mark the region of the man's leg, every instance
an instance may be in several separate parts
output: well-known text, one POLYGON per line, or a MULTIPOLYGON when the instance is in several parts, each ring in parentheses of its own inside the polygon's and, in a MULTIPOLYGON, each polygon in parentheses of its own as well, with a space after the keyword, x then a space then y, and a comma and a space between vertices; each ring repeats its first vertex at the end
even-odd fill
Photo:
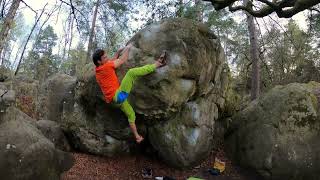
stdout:
POLYGON ((133 85, 137 78, 151 73, 155 71, 156 67, 156 65, 154 64, 150 64, 148 65, 147 65, 140 67, 129 69, 125 76, 121 82, 121 84, 119 90, 122 91, 123 91, 129 94, 133 86, 133 85))
MULTIPOLYGON (((155 71, 156 67, 155 63, 150 65, 147 65, 140 67, 129 69, 122 81, 120 86, 114 98, 115 102, 117 102, 117 98, 118 94, 122 91, 127 93, 129 94, 133 86, 133 85, 137 78, 151 73, 155 71)), ((138 132, 135 123, 136 116, 135 118, 135 113, 132 107, 126 99, 122 104, 121 102, 120 108, 125 114, 128 118, 129 124, 137 142, 140 143, 143 139, 143 138, 138 132)))
MULTIPOLYGON (((129 94, 133 86, 133 85, 137 78, 151 73, 155 71, 155 69, 164 66, 166 63, 165 58, 163 58, 158 60, 153 64, 151 64, 140 67, 129 69, 122 81, 121 84, 114 97, 114 101, 117 102, 117 97, 118 95, 121 91, 126 93, 129 94)), ((127 99, 120 105, 120 109, 125 113, 128 118, 129 124, 132 131, 136 139, 136 142, 139 143, 144 139, 138 132, 135 123, 135 113, 132 107, 129 103, 127 99)))
POLYGON ((135 113, 132 107, 129 103, 128 100, 125 100, 120 106, 120 108, 125 114, 128 118, 129 124, 132 131, 134 135, 137 142, 140 143, 143 139, 144 138, 140 135, 139 134, 136 127, 135 122, 136 116, 135 118, 135 113))

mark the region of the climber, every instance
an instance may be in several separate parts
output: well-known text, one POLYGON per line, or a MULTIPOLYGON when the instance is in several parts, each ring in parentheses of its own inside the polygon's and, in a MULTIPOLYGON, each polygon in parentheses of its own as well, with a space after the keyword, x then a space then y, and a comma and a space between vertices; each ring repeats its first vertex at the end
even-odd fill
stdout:
POLYGON ((132 107, 129 103, 127 99, 130 92, 134 83, 137 78, 148 74, 154 72, 156 68, 159 68, 166 65, 166 61, 167 53, 164 51, 157 60, 154 64, 150 64, 140 67, 129 69, 120 84, 116 75, 115 70, 117 68, 127 61, 128 59, 130 49, 132 46, 132 44, 128 44, 127 46, 123 48, 118 50, 115 54, 113 58, 108 58, 104 50, 98 48, 93 55, 93 61, 96 67, 95 71, 96 73, 96 79, 103 93, 106 102, 109 103, 113 102, 119 105, 121 110, 124 112, 128 119, 131 130, 135 137, 137 143, 140 143, 144 139, 138 132, 135 123, 136 118, 135 113, 132 107), (121 56, 120 55, 121 52, 123 52, 121 56))

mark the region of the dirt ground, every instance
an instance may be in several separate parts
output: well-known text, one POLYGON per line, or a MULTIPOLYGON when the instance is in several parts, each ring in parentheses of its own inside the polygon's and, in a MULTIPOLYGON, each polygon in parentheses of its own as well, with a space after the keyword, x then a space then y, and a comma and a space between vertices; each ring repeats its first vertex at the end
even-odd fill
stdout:
POLYGON ((72 153, 76 160, 73 167, 62 175, 62 180, 139 180, 143 179, 141 174, 142 168, 151 168, 153 171, 153 179, 157 176, 168 176, 180 180, 185 180, 189 177, 196 177, 208 180, 261 180, 262 178, 244 169, 239 168, 226 158, 225 153, 221 150, 217 151, 213 151, 208 158, 195 168, 187 170, 177 170, 170 167, 155 158, 141 155, 127 155, 116 157, 102 157, 79 153, 72 153), (221 175, 215 176, 208 173, 207 170, 212 167, 216 156, 226 162, 226 170, 221 175))

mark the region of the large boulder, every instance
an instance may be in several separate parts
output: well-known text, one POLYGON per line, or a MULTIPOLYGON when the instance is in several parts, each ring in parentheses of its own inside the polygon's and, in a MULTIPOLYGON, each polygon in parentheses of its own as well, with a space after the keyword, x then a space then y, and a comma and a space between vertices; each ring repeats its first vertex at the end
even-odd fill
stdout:
POLYGON ((59 180, 62 173, 72 167, 74 160, 73 156, 70 154, 62 151, 55 148, 54 144, 45 137, 35 126, 35 121, 28 116, 12 106, 5 109, 5 111, 0 113, 0 145, 1 149, 0 154, 0 175, 2 179, 11 180, 23 180, 46 179, 59 180))
MULTIPOLYGON (((151 74, 141 78, 136 83, 128 99, 137 113, 137 121, 139 132, 143 134, 157 152, 168 164, 180 168, 190 167, 198 163, 207 156, 214 146, 214 138, 219 136, 215 130, 215 123, 219 116, 219 112, 224 106, 229 74, 223 50, 217 37, 204 25, 187 19, 169 19, 150 25, 138 32, 129 42, 133 43, 127 64, 122 66, 117 72, 121 80, 129 68, 140 66, 153 63, 163 50, 168 50, 168 64, 151 74)), ((76 84, 74 92, 68 95, 68 99, 64 98, 64 103, 59 102, 62 107, 57 116, 63 128, 67 133, 75 148, 88 152, 103 155, 112 155, 116 153, 124 153, 128 151, 128 139, 133 138, 128 125, 127 119, 116 105, 106 103, 95 78, 94 64, 85 66, 81 76, 76 84)), ((60 78, 55 78, 56 81, 64 81, 60 78)))
POLYGON ((226 148, 234 159, 244 166, 255 170, 267 179, 284 179, 297 180, 303 179, 314 180, 319 179, 320 173, 320 133, 319 101, 320 95, 320 83, 312 82, 308 84, 301 84, 295 83, 284 86, 277 86, 261 97, 257 100, 252 102, 247 108, 232 117, 232 122, 229 131, 226 136, 226 148))
POLYGON ((204 25, 190 20, 182 19, 169 19, 149 26, 137 33, 129 42, 133 42, 134 47, 131 52, 128 67, 122 68, 126 70, 129 68, 146 64, 153 63, 156 58, 164 50, 168 50, 168 65, 159 69, 154 73, 148 76, 142 78, 136 83, 129 100, 138 114, 142 114, 148 125, 148 136, 151 144, 158 151, 160 156, 169 164, 175 167, 181 168, 193 166, 198 163, 207 156, 214 146, 213 138, 218 135, 215 131, 215 123, 219 115, 219 109, 224 109, 225 96, 228 83, 228 69, 223 50, 217 37, 204 25))

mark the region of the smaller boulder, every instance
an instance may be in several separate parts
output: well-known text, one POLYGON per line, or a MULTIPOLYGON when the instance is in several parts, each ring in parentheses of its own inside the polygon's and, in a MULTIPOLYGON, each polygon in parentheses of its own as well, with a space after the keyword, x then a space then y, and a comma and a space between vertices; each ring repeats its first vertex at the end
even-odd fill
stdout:
POLYGON ((45 120, 40 120, 36 122, 36 124, 37 128, 43 133, 45 137, 49 139, 55 146, 57 148, 64 151, 70 151, 71 149, 71 148, 61 128, 59 124, 53 121, 45 120))
POLYGON ((10 70, 9 69, 4 67, 5 66, 0 66, 0 82, 4 82, 5 81, 9 78, 10 74, 10 70))
MULTIPOLYGON (((15 101, 15 91, 11 90, 7 90, 6 88, 0 88, 0 113, 4 113, 5 113, 7 108, 12 105, 15 101)), ((1 114, 0 115, 1 117, 1 114)))
POLYGON ((11 106, 7 110, 5 113, 0 114, 0 175, 1 179, 10 180, 31 180, 42 179, 59 180, 62 173, 70 169, 74 162, 74 158, 71 154, 55 148, 54 144, 47 139, 35 126, 34 120, 19 110, 11 106))
POLYGON ((320 129, 319 103, 320 97, 320 83, 312 82, 307 84, 294 83, 283 86, 277 86, 256 100, 250 103, 248 107, 233 116, 226 136, 226 149, 234 160, 244 167, 252 169, 256 171, 266 179, 279 180, 300 180, 304 179, 313 180, 318 180, 320 175, 320 143, 319 141, 320 137, 319 133, 320 129))

